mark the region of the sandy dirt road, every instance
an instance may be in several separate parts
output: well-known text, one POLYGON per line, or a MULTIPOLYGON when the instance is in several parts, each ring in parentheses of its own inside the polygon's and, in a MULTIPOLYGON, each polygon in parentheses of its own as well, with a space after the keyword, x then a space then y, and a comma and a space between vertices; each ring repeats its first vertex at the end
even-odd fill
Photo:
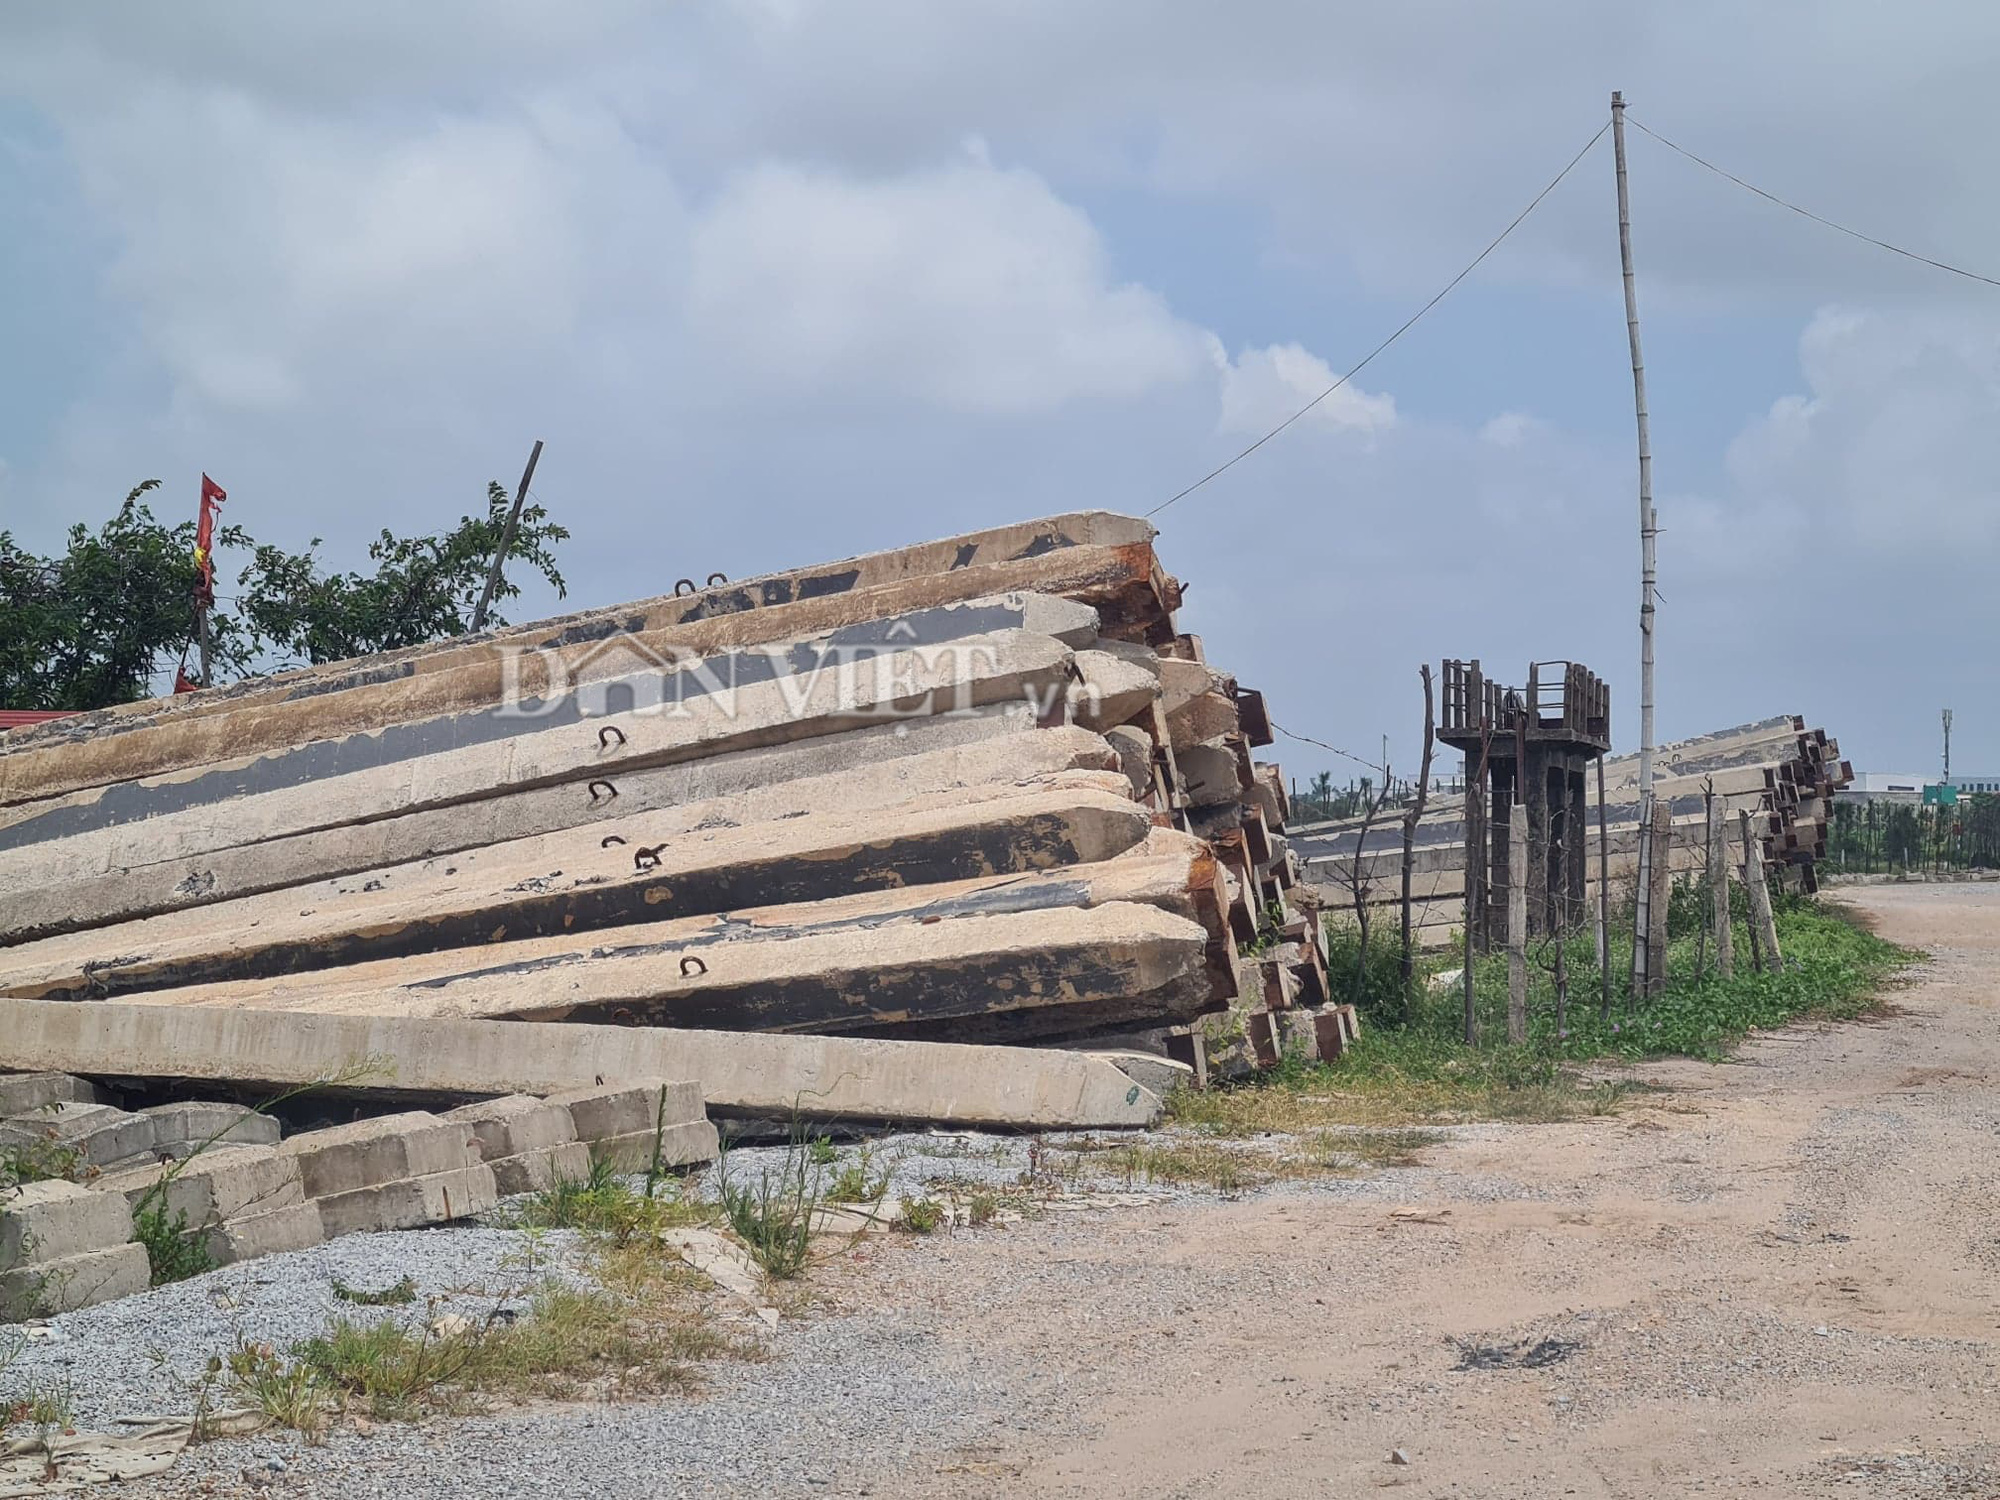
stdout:
POLYGON ((1388 1203, 1293 1191, 1114 1215, 1054 1247, 1023 1234, 962 1239, 945 1260, 911 1258, 889 1272, 931 1316, 932 1359, 995 1372, 996 1400, 1018 1384, 1023 1422, 991 1440, 881 1474, 876 1493, 1080 1496, 1343 1496, 1386 1492, 1415 1497, 2000 1496, 2000 886, 1877 887, 1849 894, 1886 936, 1933 952, 1885 1021, 1769 1034, 1724 1067, 1680 1063, 1637 1070, 1669 1090, 1601 1120, 1471 1132, 1395 1184, 1433 1223, 1397 1220, 1388 1203))

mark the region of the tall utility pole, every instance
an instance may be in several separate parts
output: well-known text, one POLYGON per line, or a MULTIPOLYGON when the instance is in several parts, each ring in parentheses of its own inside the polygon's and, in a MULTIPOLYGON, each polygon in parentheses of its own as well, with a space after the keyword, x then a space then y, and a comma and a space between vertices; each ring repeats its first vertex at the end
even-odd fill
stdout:
POLYGON ((538 438, 534 443, 501 536, 496 547, 486 582, 470 623, 470 630, 476 632, 482 628, 500 580, 504 560, 510 548, 543 444, 538 438))
POLYGON ((1953 714, 1951 708, 1945 708, 1942 712, 1943 742, 1943 781, 1948 784, 1950 780, 1950 738, 1953 719, 1953 714))
POLYGON ((1654 640, 1657 520, 1652 503, 1651 457, 1645 383, 1632 255, 1622 92, 1612 92, 1611 105, 1623 287, 1634 386, 1639 468, 1639 508, 1642 557, 1640 746, 1638 775, 1640 844, 1633 955, 1633 994, 1644 994, 1660 960, 1649 952, 1653 848, 1651 832, 1654 788, 1654 640))

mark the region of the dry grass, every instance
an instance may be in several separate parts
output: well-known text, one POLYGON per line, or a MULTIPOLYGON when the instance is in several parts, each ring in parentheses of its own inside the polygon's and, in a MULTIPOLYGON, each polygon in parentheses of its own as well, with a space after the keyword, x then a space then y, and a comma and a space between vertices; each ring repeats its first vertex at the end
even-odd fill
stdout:
POLYGON ((534 1288, 526 1313, 510 1317, 497 1312, 477 1322, 438 1316, 434 1305, 408 1316, 369 1322, 341 1318, 285 1355, 263 1345, 240 1345, 217 1367, 226 1367, 234 1393, 282 1426, 317 1440, 331 1423, 346 1413, 396 1421, 483 1409, 500 1402, 627 1399, 696 1389, 701 1361, 761 1357, 761 1348, 718 1327, 708 1305, 708 1282, 650 1236, 599 1232, 590 1286, 549 1279, 534 1288))
POLYGON ((1584 1083, 1564 1073, 1549 1080, 1512 1085, 1414 1077, 1386 1071, 1348 1077, 1320 1067, 1292 1078, 1176 1093, 1166 1102, 1173 1121, 1230 1138, 1274 1132, 1294 1135, 1334 1127, 1388 1127, 1498 1120, 1522 1123, 1547 1123, 1609 1113, 1630 1087, 1622 1082, 1584 1083))
POLYGON ((1420 1150, 1443 1139, 1438 1133, 1426 1130, 1361 1128, 1268 1133, 1255 1144, 1233 1144, 1213 1133, 1164 1132, 1136 1141, 1079 1142, 1061 1147, 1081 1169, 1097 1177, 1123 1178, 1127 1185, 1155 1182, 1204 1186, 1229 1193, 1273 1182, 1349 1175, 1366 1167, 1417 1165, 1420 1150))

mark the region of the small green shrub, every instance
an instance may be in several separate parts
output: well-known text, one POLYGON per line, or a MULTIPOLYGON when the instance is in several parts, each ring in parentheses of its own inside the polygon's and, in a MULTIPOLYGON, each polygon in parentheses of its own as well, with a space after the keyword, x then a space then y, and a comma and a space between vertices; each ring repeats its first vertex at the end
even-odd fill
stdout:
POLYGON ((873 1203, 886 1195, 891 1175, 886 1170, 878 1176, 870 1176, 870 1157, 864 1151, 857 1161, 849 1163, 836 1174, 825 1195, 829 1201, 841 1203, 873 1203))
POLYGON ((944 1206, 934 1199, 924 1198, 903 1201, 899 1221, 900 1227, 912 1233, 926 1235, 935 1231, 943 1222, 944 1206))
POLYGON ((133 1218, 134 1238, 145 1247, 148 1254, 151 1284, 156 1287, 185 1280, 213 1269, 214 1265, 203 1231, 190 1228, 184 1211, 167 1212, 162 1188, 155 1188, 141 1203, 133 1218))
POLYGON ((51 1134, 26 1142, 0 1147, 0 1191, 7 1191, 29 1183, 48 1180, 79 1180, 87 1174, 88 1167, 80 1151, 56 1141, 51 1134))
POLYGON ((718 1165, 719 1191, 726 1221, 757 1264, 774 1280, 798 1277, 807 1264, 813 1217, 822 1202, 821 1170, 813 1164, 804 1143, 796 1138, 777 1169, 765 1169, 749 1184, 731 1178, 731 1155, 726 1151, 718 1165))
POLYGON ((678 1185, 672 1195, 638 1191, 608 1161, 598 1158, 584 1178, 562 1178, 547 1189, 530 1195, 515 1217, 519 1227, 534 1229, 572 1229, 604 1235, 615 1245, 651 1236, 666 1227, 703 1222, 712 1217, 712 1210, 687 1198, 678 1185))

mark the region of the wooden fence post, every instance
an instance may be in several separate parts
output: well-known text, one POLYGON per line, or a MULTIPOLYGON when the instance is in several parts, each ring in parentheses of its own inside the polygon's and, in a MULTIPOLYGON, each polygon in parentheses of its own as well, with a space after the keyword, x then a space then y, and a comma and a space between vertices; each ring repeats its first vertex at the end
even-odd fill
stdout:
POLYGON ((1729 888, 1729 863, 1726 852, 1724 799, 1712 798, 1708 807, 1707 848, 1707 867, 1713 902, 1712 919, 1715 937, 1717 973, 1725 980, 1733 976, 1733 932, 1729 888))
POLYGON ((1646 994, 1655 997, 1664 990, 1668 976, 1669 921, 1672 837, 1671 808, 1667 799, 1655 799, 1652 810, 1650 889, 1648 895, 1648 924, 1646 994))
POLYGON ((1510 810, 1509 835, 1507 932, 1509 983, 1508 1012, 1508 1035, 1510 1043, 1521 1044, 1527 1040, 1527 957, 1526 950, 1528 915, 1528 811, 1521 801, 1515 800, 1510 810))

